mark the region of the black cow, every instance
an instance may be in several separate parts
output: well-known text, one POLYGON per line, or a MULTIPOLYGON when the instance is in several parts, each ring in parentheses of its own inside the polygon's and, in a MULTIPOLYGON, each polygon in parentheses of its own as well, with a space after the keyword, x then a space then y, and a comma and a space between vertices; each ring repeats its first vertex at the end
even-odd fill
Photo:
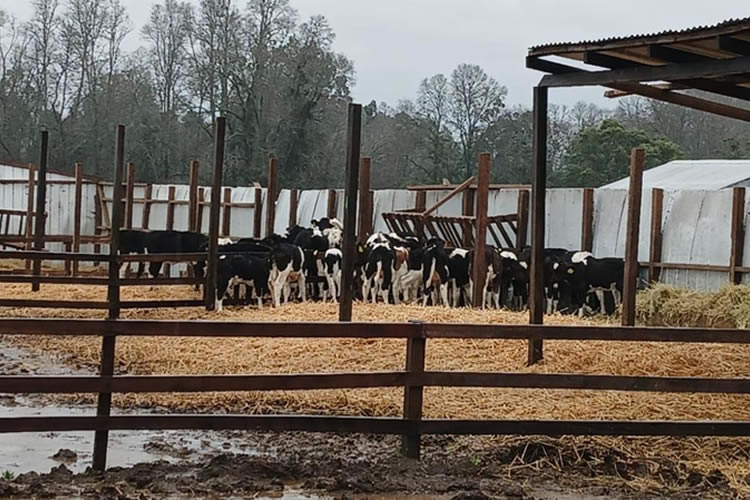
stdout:
MULTIPOLYGON (((120 231, 120 240, 119 251, 120 255, 131 254, 146 254, 146 242, 149 232, 141 230, 124 229, 120 231)), ((144 262, 139 262, 138 265, 137 277, 139 277, 143 274, 144 266, 144 262)), ((129 263, 122 263, 124 264, 129 265, 129 263)))
MULTIPOLYGON (((159 230, 145 233, 145 253, 150 254, 168 254, 199 253, 203 247, 207 242, 207 236, 201 233, 189 231, 159 230)), ((154 279, 159 275, 163 262, 162 261, 149 263, 149 272, 154 279)), ((202 267, 196 262, 192 264, 196 277, 203 277, 202 267)), ((181 262, 177 259, 171 262, 181 262)))
POLYGON ((252 287, 257 297, 258 308, 261 309, 263 298, 268 289, 269 276, 270 272, 267 259, 261 257, 237 255, 223 255, 218 258, 217 269, 216 311, 221 311, 223 307, 223 301, 229 288, 243 283, 246 287, 247 296, 249 299, 252 287))

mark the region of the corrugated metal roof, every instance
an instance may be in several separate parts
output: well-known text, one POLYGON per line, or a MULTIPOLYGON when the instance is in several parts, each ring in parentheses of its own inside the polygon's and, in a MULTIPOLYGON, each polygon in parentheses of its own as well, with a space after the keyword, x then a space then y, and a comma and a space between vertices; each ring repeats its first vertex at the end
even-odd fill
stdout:
MULTIPOLYGON (((643 189, 658 188, 673 190, 679 189, 714 190, 728 188, 750 179, 750 160, 680 160, 671 162, 644 171, 643 178, 643 189)), ((627 177, 601 187, 601 189, 628 189, 630 178, 627 177)))
POLYGON ((666 36, 670 36, 689 35, 698 33, 702 31, 708 31, 736 26, 737 28, 750 27, 750 17, 730 19, 711 25, 703 25, 682 29, 678 29, 666 30, 658 32, 638 34, 616 37, 611 37, 592 40, 585 40, 577 42, 558 42, 538 45, 530 47, 529 52, 544 49, 549 49, 559 47, 583 45, 590 45, 629 41, 666 36))

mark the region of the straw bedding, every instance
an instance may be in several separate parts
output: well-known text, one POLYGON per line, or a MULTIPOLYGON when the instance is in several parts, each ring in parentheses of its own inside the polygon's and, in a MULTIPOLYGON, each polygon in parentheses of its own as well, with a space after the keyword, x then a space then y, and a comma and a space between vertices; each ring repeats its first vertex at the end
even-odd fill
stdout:
MULTIPOLYGON (((122 338, 117 341, 117 371, 132 374, 193 374, 304 373, 401 370, 405 363, 405 340, 146 338, 122 338)), ((525 367, 526 349, 525 341, 428 340, 426 369, 443 370, 683 376, 750 377, 750 348, 744 346, 560 341, 545 343, 545 362, 531 368, 525 367)), ((425 390, 424 415, 428 418, 583 419, 750 420, 750 398, 739 395, 631 393, 607 391, 429 388, 425 390)), ((301 413, 399 416, 404 391, 396 389, 364 389, 358 390, 284 391, 260 393, 231 393, 116 395, 114 401, 117 408, 166 406, 177 411, 218 411, 260 413, 301 413)), ((628 456, 679 462, 704 473, 720 469, 734 487, 750 494, 750 459, 747 452, 750 440, 697 438, 681 439, 566 438, 544 441, 569 450, 586 445, 621 451, 628 456)), ((720 292, 728 296, 722 299, 691 295, 690 306, 682 304, 678 290, 658 287, 639 296, 640 319, 648 323, 678 325, 696 324, 727 326, 724 322, 694 314, 669 312, 680 306, 692 311, 698 304, 721 303, 733 310, 733 323, 744 327, 742 305, 750 311, 750 291, 739 286, 720 292)), ((335 321, 338 308, 332 304, 287 305, 279 309, 231 308, 217 314, 198 308, 122 312, 125 318, 285 321, 335 321)), ((354 311, 354 321, 404 321, 417 319, 434 322, 459 323, 527 323, 527 313, 408 306, 356 305, 354 311)), ((82 338, 10 337, 4 338, 28 348, 60 353, 71 364, 96 366, 99 358, 100 340, 82 338)), ((43 285, 41 294, 31 294, 29 285, 0 285, 0 297, 40 297, 90 300, 105 299, 105 288, 43 285)), ((189 287, 123 287, 122 300, 153 298, 194 298, 198 295, 189 287)), ((56 309, 0 309, 1 317, 102 317, 103 312, 56 309)), ((546 318, 547 323, 561 324, 602 323, 601 319, 585 320, 557 315, 546 318)), ((492 438, 493 443, 510 443, 517 437, 492 438)), ((642 489, 655 486, 642 480, 634 485, 642 489)), ((91 401, 91 395, 80 395, 76 399, 91 401)))

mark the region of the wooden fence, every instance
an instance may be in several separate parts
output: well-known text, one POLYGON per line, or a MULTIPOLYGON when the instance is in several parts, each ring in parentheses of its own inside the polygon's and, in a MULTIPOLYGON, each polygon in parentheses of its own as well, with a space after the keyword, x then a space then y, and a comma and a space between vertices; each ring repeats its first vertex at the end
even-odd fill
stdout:
POLYGON ((178 429, 225 429, 399 434, 403 436, 403 451, 408 457, 419 458, 422 434, 601 435, 750 436, 750 421, 612 421, 423 419, 423 388, 432 386, 578 390, 648 391, 653 392, 750 394, 750 378, 663 377, 572 374, 451 372, 425 370, 427 339, 499 339, 716 343, 750 344, 750 335, 740 330, 593 326, 504 325, 473 325, 410 323, 249 323, 192 321, 27 319, 1 319, 0 330, 4 335, 71 335, 103 338, 99 376, 0 376, 0 393, 98 393, 97 416, 0 417, 0 432, 96 431, 93 460, 95 469, 104 470, 106 462, 108 430, 178 429), (406 365, 404 370, 388 372, 294 374, 141 376, 114 376, 116 338, 133 336, 310 338, 401 339, 406 340, 406 365), (404 387, 402 417, 377 417, 282 415, 110 415, 112 393, 130 393, 356 389, 374 387, 404 387))

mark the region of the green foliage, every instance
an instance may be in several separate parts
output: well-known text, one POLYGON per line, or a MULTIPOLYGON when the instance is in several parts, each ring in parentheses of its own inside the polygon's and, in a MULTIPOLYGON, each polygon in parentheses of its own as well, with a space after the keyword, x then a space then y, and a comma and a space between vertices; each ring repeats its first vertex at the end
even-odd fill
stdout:
POLYGON ((572 187, 597 187, 619 179, 628 175, 630 154, 633 148, 645 148, 646 169, 683 157, 683 153, 675 143, 663 137, 652 137, 642 130, 627 127, 613 119, 606 119, 598 125, 584 128, 573 138, 564 158, 562 167, 552 173, 552 183, 557 186, 572 187))
POLYGON ((16 477, 14 473, 8 470, 5 470, 0 476, 0 480, 7 482, 9 482, 13 481, 16 477))

